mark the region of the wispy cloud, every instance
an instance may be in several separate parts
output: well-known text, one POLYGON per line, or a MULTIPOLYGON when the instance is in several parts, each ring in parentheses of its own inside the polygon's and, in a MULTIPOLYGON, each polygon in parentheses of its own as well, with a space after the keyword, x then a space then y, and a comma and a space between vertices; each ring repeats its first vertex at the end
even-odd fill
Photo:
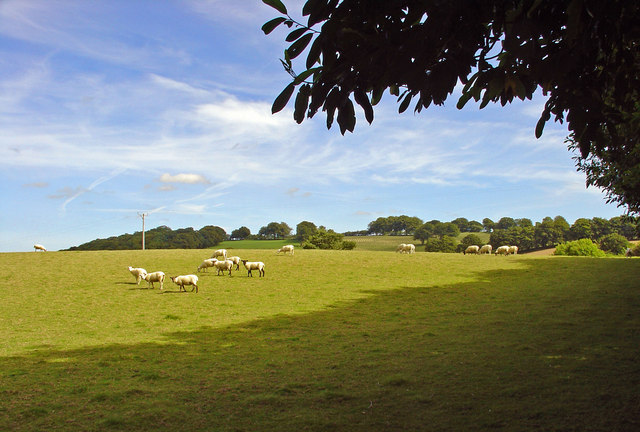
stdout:
POLYGON ((172 175, 165 173, 160 176, 159 181, 165 183, 172 183, 195 184, 210 184, 210 181, 203 176, 199 174, 193 174, 183 173, 172 175))

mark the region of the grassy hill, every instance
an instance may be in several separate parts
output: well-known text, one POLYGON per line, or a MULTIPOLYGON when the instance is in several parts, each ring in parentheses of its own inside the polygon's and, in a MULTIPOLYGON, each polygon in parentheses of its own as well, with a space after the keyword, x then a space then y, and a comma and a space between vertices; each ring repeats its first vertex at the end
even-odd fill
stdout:
POLYGON ((167 280, 163 292, 136 285, 126 266, 132 265, 171 275, 193 273, 202 259, 210 256, 211 250, 161 250, 0 254, 0 399, 0 430, 125 431, 166 430, 267 431, 334 430, 367 431, 414 430, 589 430, 634 431, 640 411, 638 359, 640 355, 640 258, 498 257, 427 253, 408 255, 363 250, 345 251, 297 250, 295 256, 283 256, 266 249, 237 249, 240 257, 266 262, 266 277, 248 278, 244 269, 229 276, 200 273, 199 293, 182 293, 167 280))

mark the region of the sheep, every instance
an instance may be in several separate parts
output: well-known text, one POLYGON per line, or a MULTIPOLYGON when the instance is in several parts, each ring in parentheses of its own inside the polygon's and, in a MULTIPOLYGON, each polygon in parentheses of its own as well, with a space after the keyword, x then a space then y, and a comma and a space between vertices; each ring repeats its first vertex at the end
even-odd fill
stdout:
POLYGON ((240 257, 238 256, 235 256, 227 258, 227 260, 232 261, 235 266, 236 264, 236 269, 234 270, 239 270, 239 265, 241 261, 240 257))
POLYGON ((496 257, 498 255, 505 255, 505 256, 509 254, 509 246, 501 246, 496 249, 495 253, 496 257))
POLYGON ((219 249, 215 251, 211 257, 212 258, 217 258, 218 256, 222 256, 226 261, 227 255, 227 250, 225 249, 219 249))
POLYGON ((137 285, 139 285, 141 281, 141 280, 145 278, 147 274, 146 270, 142 268, 134 268, 130 266, 129 265, 128 269, 131 274, 136 278, 137 285))
POLYGON ((180 291, 184 290, 186 293, 185 285, 192 285, 194 288, 191 290, 193 293, 194 289, 197 294, 198 290, 198 285, 197 287, 198 277, 195 275, 181 275, 179 276, 175 276, 171 277, 172 282, 173 282, 180 287, 180 291))
POLYGON ((231 272, 234 264, 231 260, 226 260, 222 261, 215 259, 213 259, 214 263, 213 263, 215 268, 216 266, 217 270, 217 274, 220 275, 222 271, 222 275, 224 275, 225 270, 229 272, 229 276, 231 276, 231 272))
POLYGON ((415 245, 411 244, 401 244, 397 247, 396 252, 412 254, 415 253, 415 245))
POLYGON ((264 268, 265 266, 263 262, 249 262, 246 260, 242 260, 242 262, 244 266, 248 271, 248 276, 252 276, 252 270, 258 270, 261 277, 265 275, 265 271, 264 268))
POLYGON ((34 252, 37 252, 39 250, 45 252, 48 250, 42 245, 40 244, 34 244, 34 252))
POLYGON ((207 272, 207 268, 212 267, 214 266, 214 262, 217 260, 214 258, 210 258, 212 259, 206 259, 198 266, 197 271, 200 272, 203 268, 205 272, 206 270, 207 272))
POLYGON ((286 246, 282 246, 276 253, 277 254, 281 252, 285 254, 285 256, 287 252, 290 252, 292 256, 294 253, 294 246, 292 245, 284 245, 286 246))
POLYGON ((159 282, 160 284, 160 290, 163 290, 163 283, 165 278, 165 274, 161 271, 156 271, 158 272, 147 273, 145 277, 144 278, 148 283, 151 288, 154 289, 154 282, 159 282))
POLYGON ((492 246, 488 244, 482 246, 479 251, 479 254, 491 254, 492 250, 492 246))
POLYGON ((467 247, 463 252, 464 255, 469 254, 478 254, 480 247, 476 245, 471 245, 467 247))
POLYGON ((508 252, 510 254, 516 255, 518 252, 518 247, 516 246, 510 246, 508 252))

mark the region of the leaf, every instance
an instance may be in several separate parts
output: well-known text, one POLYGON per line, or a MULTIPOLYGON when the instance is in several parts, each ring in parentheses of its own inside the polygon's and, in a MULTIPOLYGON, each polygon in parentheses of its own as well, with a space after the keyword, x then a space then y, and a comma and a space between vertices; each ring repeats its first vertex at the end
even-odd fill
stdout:
POLYGON ((266 23, 262 26, 262 30, 265 34, 266 35, 270 34, 276 27, 286 20, 287 19, 283 17, 279 17, 271 20, 266 23))
POLYGON ((306 80, 309 76, 317 72, 322 69, 321 67, 317 67, 315 68, 309 69, 297 75, 294 81, 296 85, 300 84, 306 80))
POLYGON ((375 89, 374 88, 372 95, 371 103, 373 106, 377 105, 380 101, 382 97, 384 92, 384 88, 380 87, 375 89))
POLYGON ((262 0, 264 4, 265 4, 272 7, 281 13, 287 15, 287 10, 284 4, 279 0, 262 0))
POLYGON ((545 108, 542 113, 540 118, 536 124, 535 133, 536 138, 540 138, 542 135, 544 127, 546 123, 546 121, 548 121, 550 117, 550 111, 546 108, 545 108))
POLYGON ((321 42, 321 38, 317 37, 312 44, 307 57, 306 64, 307 69, 311 68, 315 63, 319 63, 319 61, 322 49, 321 42))
POLYGON ((306 47, 310 41, 313 35, 309 33, 300 38, 295 42, 286 50, 285 50, 288 54, 288 59, 293 59, 297 57, 306 47))
POLYGON ((408 107, 411 101, 413 96, 409 93, 407 93, 399 107, 398 111, 399 113, 403 113, 408 107))
POLYGON ((461 110, 471 98, 472 97, 472 93, 470 92, 466 92, 468 93, 463 93, 458 102, 456 106, 458 108, 457 109, 461 110))
POLYGON ((288 34, 285 40, 288 42, 292 42, 296 40, 303 34, 308 30, 305 28, 300 28, 295 30, 294 30, 288 34))
POLYGON ((310 86, 306 84, 299 89, 295 102, 294 119, 299 125, 304 120, 308 105, 310 93, 310 86))
POLYGON ((273 103, 272 108, 272 115, 282 110, 287 104, 295 88, 294 83, 291 83, 283 90, 273 103))
POLYGON ((351 100, 347 98, 344 106, 339 109, 337 119, 342 135, 347 131, 353 132, 356 122, 355 112, 353 104, 351 100))
POLYGON ((357 103, 364 109, 365 117, 369 124, 371 124, 373 120, 374 116, 374 112, 371 104, 365 92, 360 89, 356 89, 354 92, 354 96, 357 103))

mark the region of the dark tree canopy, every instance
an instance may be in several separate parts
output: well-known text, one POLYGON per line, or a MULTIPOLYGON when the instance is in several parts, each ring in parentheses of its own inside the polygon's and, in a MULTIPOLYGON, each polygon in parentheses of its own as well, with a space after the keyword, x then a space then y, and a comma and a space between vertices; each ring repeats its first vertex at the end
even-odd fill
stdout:
POLYGON ((400 113, 412 106, 417 113, 432 104, 441 105, 453 92, 458 81, 465 85, 457 107, 462 108, 472 98, 482 108, 491 102, 510 103, 515 99, 530 99, 538 88, 548 98, 534 131, 537 138, 542 134, 545 123, 551 119, 566 123, 570 132, 569 147, 577 152, 577 167, 587 175, 587 184, 604 188, 610 201, 626 206, 632 214, 640 211, 640 2, 633 0, 482 0, 470 2, 427 0, 307 0, 302 9, 302 15, 309 18, 306 23, 296 23, 280 0, 262 0, 283 14, 264 24, 263 31, 268 34, 281 24, 290 27, 282 63, 294 79, 275 100, 272 111, 277 112, 284 108, 296 90, 294 119, 299 123, 323 110, 329 128, 336 120, 342 133, 354 130, 356 123, 354 102, 361 107, 368 122, 374 121, 374 107, 387 89, 398 98, 400 113), (304 65, 296 72, 292 60, 307 51, 304 65))

